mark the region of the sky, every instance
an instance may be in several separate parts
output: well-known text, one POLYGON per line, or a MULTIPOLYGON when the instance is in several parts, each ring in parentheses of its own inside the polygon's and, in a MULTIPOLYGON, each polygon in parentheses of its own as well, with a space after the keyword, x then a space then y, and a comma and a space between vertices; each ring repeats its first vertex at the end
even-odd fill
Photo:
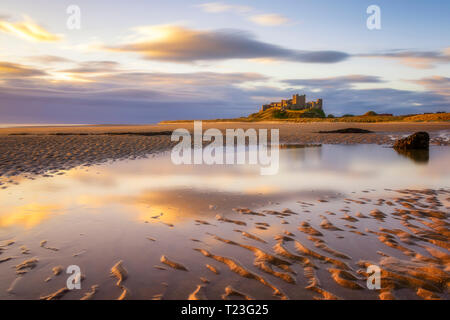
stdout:
POLYGON ((207 1, 169 0, 163 1, 57 0, 2 0, 0 4, 0 123, 76 123, 99 124, 154 123, 164 120, 191 119, 211 119, 244 116, 258 111, 261 105, 289 97, 295 93, 306 94, 308 101, 323 98, 324 112, 336 115, 365 113, 368 109, 381 113, 405 114, 444 111, 450 112, 450 2, 438 0, 363 0, 207 1), (366 10, 374 4, 380 9, 380 28, 369 29, 366 22, 374 13, 366 10))

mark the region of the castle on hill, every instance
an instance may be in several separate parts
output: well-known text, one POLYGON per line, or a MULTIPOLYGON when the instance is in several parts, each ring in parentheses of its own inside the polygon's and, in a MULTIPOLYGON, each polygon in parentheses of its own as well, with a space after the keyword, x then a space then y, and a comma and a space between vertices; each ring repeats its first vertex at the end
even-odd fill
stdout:
POLYGON ((301 110, 313 108, 322 109, 323 107, 323 99, 318 99, 315 101, 306 102, 306 95, 293 94, 292 99, 282 100, 279 102, 274 102, 267 104, 262 105, 261 112, 271 108, 279 108, 283 110, 301 110))

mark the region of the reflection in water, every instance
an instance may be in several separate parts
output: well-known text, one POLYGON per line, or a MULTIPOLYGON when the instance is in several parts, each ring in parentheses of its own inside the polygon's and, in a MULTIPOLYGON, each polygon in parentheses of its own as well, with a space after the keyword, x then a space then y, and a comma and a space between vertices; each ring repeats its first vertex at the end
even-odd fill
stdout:
POLYGON ((10 212, 6 207, 1 208, 3 213, 0 217, 0 229, 18 225, 26 229, 32 228, 38 225, 44 221, 50 219, 53 215, 57 214, 61 214, 61 210, 62 206, 58 205, 47 205, 35 203, 32 203, 24 205, 15 207, 13 207, 10 212))
MULTIPOLYGON (((450 187, 450 149, 445 147, 431 147, 427 162, 413 162, 389 148, 370 145, 356 145, 350 146, 324 145, 320 147, 288 148, 280 150, 280 170, 276 176, 260 176, 259 165, 188 165, 176 166, 171 163, 169 153, 154 158, 124 161, 70 170, 65 175, 33 180, 21 179, 19 184, 0 191, 0 240, 15 239, 17 245, 0 248, 0 258, 11 257, 10 261, 0 262, 0 299, 20 298, 31 299, 54 292, 64 285, 63 276, 44 283, 54 265, 79 265, 87 276, 84 289, 96 284, 102 286, 95 297, 109 299, 121 295, 109 276, 109 269, 120 259, 131 273, 125 284, 137 299, 148 299, 163 292, 165 298, 185 298, 195 289, 200 276, 209 278, 208 293, 211 298, 220 299, 226 285, 232 285, 256 298, 273 298, 273 290, 257 281, 245 280, 222 264, 194 249, 203 249, 218 256, 231 258, 254 274, 262 275, 292 299, 311 299, 315 293, 303 289, 309 280, 303 278, 304 270, 298 261, 289 266, 296 274, 288 273, 297 279, 297 284, 287 283, 270 273, 270 269, 261 269, 261 261, 255 263, 254 256, 265 257, 259 250, 273 254, 277 243, 274 238, 288 235, 308 248, 329 255, 332 250, 343 252, 351 258, 347 263, 353 268, 359 259, 379 261, 379 251, 403 259, 407 257, 391 246, 379 243, 378 235, 367 233, 366 228, 378 232, 380 228, 404 229, 397 217, 389 215, 398 209, 393 199, 400 195, 391 190, 441 189, 450 187), (28 281, 18 282, 15 297, 7 292, 16 275, 13 267, 27 258, 19 249, 24 244, 39 261, 36 267, 26 275, 28 281), (154 269, 163 254, 186 266, 190 272, 154 269), (303 221, 321 232, 321 242, 297 229, 303 221), (320 225, 324 216, 341 231, 324 231, 320 225), (375 207, 388 215, 383 221, 371 218, 370 213, 375 207), (54 252, 38 246, 44 239, 61 250, 54 252), (219 275, 208 273, 205 264, 211 264, 222 271, 219 275), (354 221, 357 212, 364 213, 354 221), (169 286, 160 286, 165 281, 169 286), (389 198, 393 206, 387 204, 389 198)), ((365 290, 359 294, 335 285, 326 268, 333 267, 316 261, 321 282, 335 294, 348 298, 376 298, 378 293, 365 290)), ((448 195, 436 192, 436 195, 414 195, 414 199, 427 197, 426 206, 435 201, 437 211, 449 206, 448 195)), ((285 242, 282 248, 298 254, 293 242, 285 242)), ((65 298, 78 299, 83 292, 69 292, 65 298)), ((426 256, 426 250, 417 245, 413 249, 426 256)), ((274 265, 270 267, 280 272, 289 272, 274 265)), ((311 230, 304 223, 302 230, 311 230)), ((409 196, 400 193, 402 200, 409 196)))
POLYGON ((282 161, 288 165, 298 163, 315 163, 319 164, 322 157, 322 145, 314 145, 310 146, 304 146, 300 148, 291 147, 286 149, 295 149, 290 151, 286 152, 282 161))
POLYGON ((300 144, 290 143, 288 144, 280 144, 279 147, 281 149, 297 149, 312 148, 316 147, 319 148, 323 145, 319 144, 300 144))
POLYGON ((279 202, 298 197, 313 198, 319 195, 333 196, 348 194, 355 190, 355 186, 374 189, 416 187, 436 187, 448 185, 450 152, 444 147, 431 147, 431 154, 420 152, 410 152, 407 157, 413 157, 417 163, 429 165, 417 167, 414 163, 406 161, 403 155, 397 156, 393 149, 367 145, 347 146, 336 146, 326 145, 321 147, 291 148, 280 151, 280 169, 278 174, 273 176, 260 176, 258 166, 244 165, 233 166, 227 165, 187 165, 177 166, 172 164, 167 154, 155 158, 116 162, 112 164, 69 170, 66 175, 34 180, 20 180, 20 185, 13 185, 0 193, 0 199, 2 206, 0 213, 0 227, 20 225, 26 228, 33 228, 56 213, 60 214, 72 208, 81 207, 102 211, 106 205, 125 205, 127 213, 137 212, 143 217, 158 211, 158 207, 166 209, 172 207, 180 212, 179 216, 200 214, 211 205, 216 207, 224 213, 238 206, 252 206, 257 207, 275 201, 279 202), (133 206, 139 209, 133 211, 133 206))
POLYGON ((417 163, 427 164, 429 160, 429 151, 428 149, 420 150, 410 150, 394 149, 397 153, 406 157, 412 160, 417 163))
POLYGON ((250 207, 255 208, 260 207, 265 204, 269 204, 271 200, 275 198, 279 201, 285 201, 299 196, 303 198, 311 199, 318 196, 327 197, 331 197, 336 193, 328 190, 321 190, 321 192, 274 192, 274 190, 261 189, 249 190, 245 190, 241 193, 222 192, 190 189, 174 189, 176 190, 156 191, 147 191, 135 196, 112 199, 107 200, 116 202, 118 204, 129 206, 130 211, 135 210, 139 213, 138 220, 143 221, 150 221, 156 217, 165 222, 175 223, 194 218, 206 218, 211 217, 212 213, 220 213, 226 215, 233 212, 233 209, 243 207, 250 207))

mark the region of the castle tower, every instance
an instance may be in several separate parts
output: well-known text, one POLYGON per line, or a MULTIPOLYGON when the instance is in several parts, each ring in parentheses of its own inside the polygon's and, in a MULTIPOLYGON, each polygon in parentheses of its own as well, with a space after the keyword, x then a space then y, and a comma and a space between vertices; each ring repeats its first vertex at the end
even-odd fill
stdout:
POLYGON ((322 109, 323 107, 323 100, 321 99, 317 99, 316 106, 318 109, 322 109))
POLYGON ((292 105, 295 107, 299 108, 299 107, 303 108, 305 106, 306 102, 306 95, 302 95, 294 94, 292 100, 292 105))

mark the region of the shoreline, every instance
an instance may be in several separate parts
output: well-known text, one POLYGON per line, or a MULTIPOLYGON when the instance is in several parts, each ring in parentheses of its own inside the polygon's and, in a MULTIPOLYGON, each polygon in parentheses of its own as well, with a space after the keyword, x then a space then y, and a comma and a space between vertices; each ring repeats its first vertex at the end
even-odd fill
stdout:
MULTIPOLYGON (((280 163, 284 166, 278 176, 261 176, 250 168, 241 167, 175 166, 166 153, 172 144, 170 136, 158 133, 169 131, 167 126, 152 126, 153 134, 148 136, 149 128, 124 127, 112 135, 109 127, 100 131, 96 128, 69 128, 73 134, 51 132, 25 135, 0 135, 0 195, 3 205, 0 223, 4 230, 0 247, 0 270, 4 276, 0 286, 2 299, 114 299, 186 299, 196 295, 196 287, 200 286, 208 299, 225 299, 232 288, 254 299, 448 299, 448 221, 449 197, 447 164, 450 150, 444 146, 431 146, 429 160, 417 164, 380 145, 393 144, 392 138, 425 128, 414 126, 375 126, 377 132, 351 134, 317 133, 321 127, 275 126, 264 124, 260 128, 280 127, 280 143, 300 143, 315 139, 336 145, 309 146, 304 150, 284 150, 280 163), (82 290, 65 290, 66 278, 53 272, 70 265, 79 265, 85 277, 82 290), (383 290, 366 290, 366 270, 371 265, 379 266, 383 273, 383 290), (124 285, 121 291, 111 273, 120 275, 120 269, 131 276, 122 278, 124 285), (3 171, 8 166, 17 177, 5 178, 3 171), (114 162, 109 160, 135 159, 149 155, 150 159, 114 162), (372 144, 357 146, 365 141, 372 144)), ((427 126, 435 143, 446 128, 438 126, 427 126)), ((325 126, 329 130, 339 127, 325 126)))
MULTIPOLYGON (((312 132, 337 129, 351 127, 356 127, 366 129, 370 127, 372 131, 379 132, 385 131, 398 132, 433 131, 442 130, 450 130, 450 122, 380 122, 376 123, 366 122, 297 122, 275 121, 261 121, 257 122, 237 121, 202 121, 204 128, 214 127, 219 129, 234 128, 244 128, 253 127, 258 128, 265 127, 269 128, 278 125, 280 130, 296 128, 308 132, 312 132)), ((183 128, 192 129, 194 120, 183 122, 167 122, 155 124, 103 124, 57 125, 31 126, 0 128, 0 136, 20 134, 28 134, 32 135, 43 134, 68 133, 78 134, 82 133, 95 134, 103 134, 121 132, 139 133, 140 132, 154 132, 172 130, 179 128, 183 128)))
MULTIPOLYGON (((398 181, 399 173, 389 182, 382 177, 367 185, 350 184, 361 169, 358 165, 339 178, 342 184, 297 184, 305 175, 285 172, 286 186, 295 182, 295 189, 255 190, 249 193, 226 188, 214 189, 225 172, 249 186, 262 182, 254 176, 224 170, 207 176, 206 186, 187 181, 188 188, 171 184, 170 177, 183 177, 190 169, 165 171, 163 159, 151 159, 156 161, 152 167, 141 163, 113 164, 109 167, 80 169, 71 174, 21 183, 0 191, 4 205, 1 220, 4 231, 1 247, 0 269, 4 277, 0 284, 1 299, 83 299, 94 285, 101 289, 92 291, 92 299, 115 299, 123 297, 123 291, 117 288, 117 278, 111 278, 111 270, 126 270, 122 280, 128 299, 186 299, 194 294, 198 285, 204 286, 205 298, 218 300, 228 298, 226 288, 232 288, 254 299, 441 299, 448 300, 448 229, 449 189, 445 187, 445 177, 429 186, 425 180, 421 186, 398 181), (82 290, 60 290, 66 285, 66 277, 57 275, 52 270, 74 264, 81 266, 85 277, 82 290), (383 273, 383 290, 367 290, 366 285, 366 271, 369 265, 379 266, 383 273), (169 184, 162 183, 168 176, 169 184), (127 187, 120 189, 118 182, 127 187), (39 199, 34 195, 39 189, 39 199)), ((387 172, 398 166, 388 164, 392 158, 386 157, 383 163, 370 161, 379 169, 387 165, 387 172)), ((325 151, 326 162, 334 157, 325 151)))
MULTIPOLYGON (((157 125, 146 125, 128 126, 118 125, 50 127, 0 128, 0 181, 12 177, 27 174, 34 176, 54 174, 80 166, 89 166, 111 161, 140 158, 170 150, 177 142, 171 142, 171 131, 180 128, 185 128, 192 132, 194 124, 159 124, 157 125)), ((247 128, 264 129, 280 129, 280 145, 356 144, 371 144, 391 146, 398 139, 418 131, 426 131, 430 133, 430 145, 450 146, 450 123, 360 123, 356 125, 345 123, 308 123, 302 124, 286 123, 282 124, 268 123, 214 123, 208 122, 203 124, 203 130, 210 128, 217 128, 223 132, 227 129, 247 128), (329 131, 351 127, 355 127, 370 130, 372 133, 319 133, 319 131, 329 131)))

